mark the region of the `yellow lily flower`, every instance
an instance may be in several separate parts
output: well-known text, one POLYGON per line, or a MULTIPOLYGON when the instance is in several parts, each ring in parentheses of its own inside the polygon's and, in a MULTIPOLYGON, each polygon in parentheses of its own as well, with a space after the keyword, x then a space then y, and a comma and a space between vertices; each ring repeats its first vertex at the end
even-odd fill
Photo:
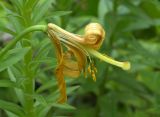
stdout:
POLYGON ((130 63, 128 62, 119 62, 113 59, 112 58, 102 54, 97 51, 99 49, 103 42, 105 36, 105 32, 103 28, 100 24, 96 23, 91 23, 86 26, 84 35, 78 35, 68 32, 54 24, 50 23, 48 25, 48 34, 55 48, 56 54, 58 61, 58 65, 55 72, 58 83, 60 94, 59 102, 62 103, 66 102, 67 98, 66 91, 66 86, 64 78, 64 76, 74 77, 78 77, 83 70, 85 76, 86 76, 86 72, 90 73, 94 81, 96 81, 96 75, 97 70, 90 56, 91 55, 92 55, 104 61, 117 66, 120 67, 125 70, 129 70, 130 68, 130 63), (68 50, 64 52, 63 46, 64 47, 68 50), (87 64, 88 65, 88 69, 86 71, 86 69, 87 64))

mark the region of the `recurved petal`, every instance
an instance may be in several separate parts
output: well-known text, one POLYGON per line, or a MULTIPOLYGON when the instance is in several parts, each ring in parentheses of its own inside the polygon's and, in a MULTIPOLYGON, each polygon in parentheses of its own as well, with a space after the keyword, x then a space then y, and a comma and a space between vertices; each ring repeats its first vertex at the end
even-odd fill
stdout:
POLYGON ((79 71, 81 71, 85 69, 87 62, 87 57, 85 53, 79 49, 75 47, 71 46, 70 47, 70 51, 72 51, 74 55, 76 60, 77 60, 79 71))
POLYGON ((58 84, 58 87, 60 92, 60 96, 58 101, 59 103, 63 103, 67 101, 66 87, 66 84, 64 78, 63 69, 63 65, 59 65, 56 70, 56 72, 55 72, 58 84))
POLYGON ((65 76, 70 76, 68 77, 76 78, 80 75, 80 71, 78 65, 78 63, 76 61, 69 59, 64 58, 64 67, 63 72, 65 76))
POLYGON ((59 63, 62 62, 63 52, 60 40, 58 38, 54 33, 52 30, 48 30, 48 34, 52 43, 54 46, 57 58, 57 59, 59 63))

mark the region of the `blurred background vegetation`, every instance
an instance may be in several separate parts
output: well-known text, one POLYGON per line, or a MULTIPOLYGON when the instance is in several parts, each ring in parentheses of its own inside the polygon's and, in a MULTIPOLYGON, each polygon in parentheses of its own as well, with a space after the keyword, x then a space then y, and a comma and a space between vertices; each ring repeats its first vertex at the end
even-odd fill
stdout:
MULTIPOLYGON (((98 22, 102 24, 106 31, 106 38, 100 50, 101 53, 108 54, 114 58, 123 61, 127 60, 131 62, 132 66, 131 70, 126 72, 116 67, 95 59, 95 63, 98 70, 97 77, 97 81, 93 82, 91 77, 84 79, 83 75, 77 79, 66 78, 68 85, 68 103, 76 108, 76 110, 53 107, 45 117, 52 117, 57 115, 61 115, 71 117, 160 117, 160 89, 159 91, 160 83, 160 0, 46 0, 33 0, 35 2, 25 8, 22 3, 26 0, 1 0, 0 15, 0 48, 4 47, 12 38, 27 27, 37 24, 46 24, 51 22, 73 33, 83 34, 84 26, 90 22, 98 22), (32 17, 24 15, 28 11, 32 17), (19 11, 23 8, 24 13, 19 11), (5 8, 13 9, 9 11, 5 8), (26 8, 31 8, 30 11, 26 8)), ((40 32, 32 35, 27 35, 26 38, 32 38, 28 43, 27 45, 25 39, 25 47, 32 46, 32 51, 36 53, 34 59, 30 60, 35 68, 32 67, 35 72, 33 77, 36 77, 36 93, 42 96, 35 99, 41 102, 46 95, 50 95, 49 99, 56 95, 55 90, 57 89, 55 77, 52 72, 56 65, 56 58, 53 59, 54 54, 53 53, 52 46, 46 36, 40 32)), ((13 65, 9 66, 11 69, 0 71, 0 80, 8 79, 14 74, 16 78, 24 77, 23 70, 20 69, 24 67, 22 60, 13 65)), ((0 81, 0 99, 1 99, 18 103, 12 88, 6 86, 0 81)), ((1 109, 0 114, 1 117, 5 117, 11 114, 4 114, 8 112, 1 109)), ((19 83, 23 83, 23 78, 17 81, 19 83)))

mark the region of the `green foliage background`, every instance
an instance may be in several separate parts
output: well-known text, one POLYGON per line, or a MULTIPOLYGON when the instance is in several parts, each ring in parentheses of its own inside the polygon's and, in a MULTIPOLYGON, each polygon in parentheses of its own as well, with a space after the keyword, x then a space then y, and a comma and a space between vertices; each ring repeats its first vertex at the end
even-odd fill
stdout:
POLYGON ((66 78, 68 98, 68 104, 57 104, 56 101, 59 94, 55 77, 53 73, 57 63, 52 46, 47 36, 41 32, 31 33, 25 36, 22 40, 17 43, 15 47, 7 52, 0 60, 0 117, 23 117, 31 107, 36 113, 35 117, 54 117, 58 116, 75 117, 160 117, 160 93, 159 89, 160 83, 160 6, 160 0, 0 0, 0 48, 5 47, 10 40, 26 28, 33 25, 40 24, 46 24, 50 22, 55 24, 73 33, 83 34, 85 25, 91 22, 98 22, 102 24, 106 31, 106 38, 100 50, 101 53, 108 54, 114 58, 123 61, 127 60, 130 61, 132 66, 130 71, 125 71, 96 59, 95 62, 98 70, 97 77, 97 82, 93 82, 91 77, 84 79, 83 75, 76 79, 66 78), (35 82, 34 92, 27 92, 30 87, 27 87, 27 77, 33 78, 35 82), (25 104, 30 102, 34 104, 30 107, 25 104), (31 93, 28 98, 25 98, 27 93, 31 93))

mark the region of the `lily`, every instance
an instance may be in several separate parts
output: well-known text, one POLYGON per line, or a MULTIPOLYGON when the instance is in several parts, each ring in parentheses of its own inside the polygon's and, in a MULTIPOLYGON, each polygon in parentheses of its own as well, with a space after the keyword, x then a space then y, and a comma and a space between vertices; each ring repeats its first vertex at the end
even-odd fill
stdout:
POLYGON ((54 46, 58 62, 57 68, 56 68, 55 72, 60 92, 60 97, 58 101, 59 103, 63 103, 67 101, 66 88, 66 84, 64 78, 64 76, 74 77, 74 78, 78 77, 83 71, 85 78, 87 73, 91 74, 92 77, 95 82, 96 80, 96 74, 97 70, 91 57, 92 56, 98 58, 103 61, 107 62, 111 64, 119 67, 123 69, 124 70, 129 70, 130 68, 130 63, 128 62, 121 62, 117 61, 106 55, 101 54, 98 50, 101 46, 104 40, 105 36, 105 32, 103 28, 100 24, 96 23, 91 23, 86 26, 84 35, 79 35, 71 33, 61 28, 54 24, 50 23, 48 25, 48 35, 54 46))

